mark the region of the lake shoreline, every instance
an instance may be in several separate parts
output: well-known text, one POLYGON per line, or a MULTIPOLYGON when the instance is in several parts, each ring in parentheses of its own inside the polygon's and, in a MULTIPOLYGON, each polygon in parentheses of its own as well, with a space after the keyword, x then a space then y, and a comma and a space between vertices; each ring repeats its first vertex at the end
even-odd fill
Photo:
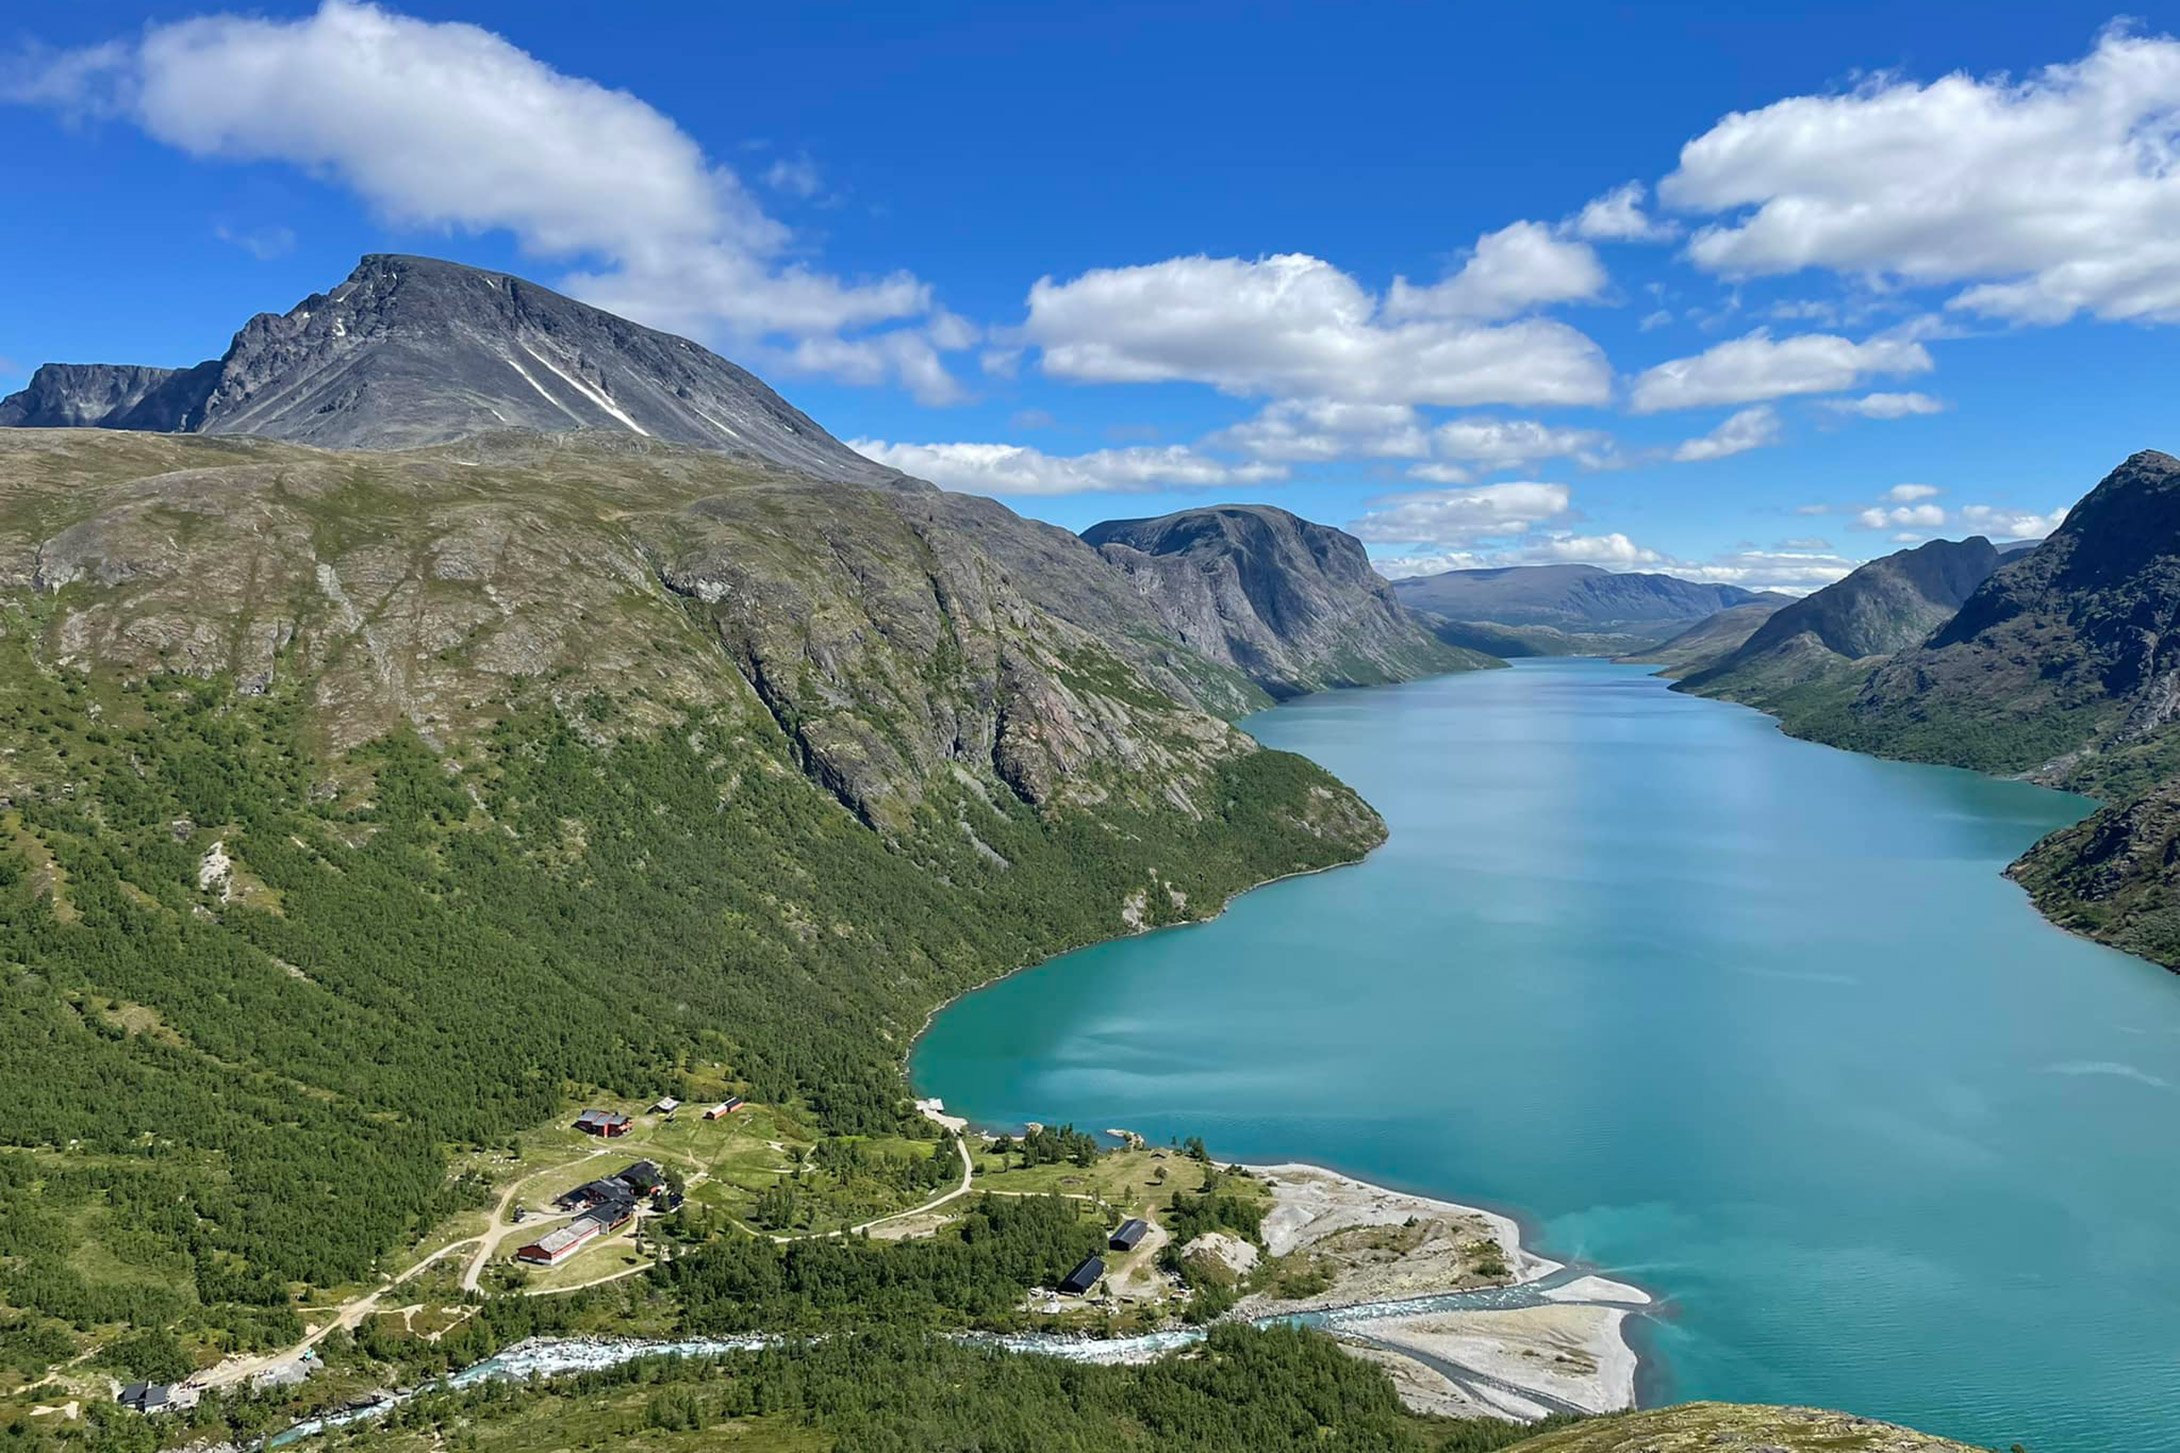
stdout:
POLYGON ((1317 1319, 1350 1350, 1388 1369, 1408 1406, 1418 1411, 1530 1421, 1554 1412, 1607 1412, 1636 1407, 1642 1358, 1623 1330, 1629 1316, 1656 1303, 1647 1290, 1588 1271, 1569 1279, 1574 1267, 1527 1249, 1518 1220, 1490 1209, 1389 1187, 1310 1162, 1235 1163, 1271 1187, 1275 1209, 1265 1217, 1264 1242, 1273 1257, 1294 1254, 1360 1229, 1441 1225, 1465 1235, 1482 1228, 1498 1245, 1509 1276, 1504 1282, 1479 1288, 1462 1280, 1429 1281, 1460 1266, 1425 1260, 1406 1283, 1378 1274, 1300 1301, 1247 1297, 1228 1315, 1239 1320, 1317 1319), (1493 1290, 1529 1290, 1536 1295, 1503 1307, 1445 1306, 1444 1299, 1493 1290))
MULTIPOLYGON (((1438 1366, 1425 1366, 1412 1349, 1340 1339, 1345 1350, 1389 1368, 1410 1407, 1423 1412, 1467 1409, 1465 1414, 1529 1420, 1565 1409, 1604 1411, 1635 1407, 1638 1384, 1648 1367, 1623 1332, 1626 1310, 1602 1308, 1604 1326, 1584 1330, 1597 1349, 1597 1373, 1580 1401, 1553 1399, 1523 1403, 1519 1380, 1474 1368, 1479 1384, 1449 1389, 1443 1367, 1451 1359, 1431 1358, 1438 1366)), ((1208 917, 1131 929, 1027 963, 956 993, 932 1008, 903 1053, 903 1071, 921 1115, 964 1134, 1017 1134, 1023 1126, 984 1125, 967 1116, 947 1113, 942 1099, 915 1082, 912 1070, 916 1051, 940 1014, 969 997, 1084 949, 1216 924, 1246 897, 1278 885, 1364 865, 1391 840, 1393 829, 1387 821, 1385 836, 1366 853, 1348 861, 1281 874, 1235 891, 1208 917)), ((1417 1210, 1469 1216, 1492 1225, 1515 1273, 1508 1287, 1526 1286, 1566 1270, 1568 1265, 1530 1250, 1518 1215, 1373 1183, 1326 1166, 1304 1161, 1260 1162, 1226 1161, 1254 1173, 1306 1170, 1344 1186, 1347 1200, 1406 1205, 1417 1210)), ((1388 1305, 1378 1300, 1314 1301, 1268 1315, 1335 1315, 1388 1305)), ((1593 1277, 1587 1279, 1629 1291, 1631 1305, 1649 1305, 1654 1298, 1637 1287, 1593 1277)), ((1401 1300, 1421 1303, 1458 1289, 1448 1285, 1401 1300)))

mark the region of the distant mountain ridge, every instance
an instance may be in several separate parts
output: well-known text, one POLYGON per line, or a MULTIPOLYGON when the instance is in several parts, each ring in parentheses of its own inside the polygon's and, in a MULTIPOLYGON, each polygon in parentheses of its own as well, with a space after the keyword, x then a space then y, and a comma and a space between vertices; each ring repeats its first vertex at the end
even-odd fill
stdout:
POLYGON ((1852 706, 1859 735, 1883 749, 1923 750, 1923 724, 1973 716, 1983 727, 1975 743, 1949 743, 1986 770, 2034 773, 2043 779, 2097 791, 2130 787, 2145 775, 2162 776, 2162 734, 2180 713, 2180 460, 2153 450, 2132 455, 2082 499, 2046 541, 1987 580, 1925 645, 1879 667, 1852 706))
POLYGON ((260 314, 244 325, 223 356, 181 371, 122 365, 44 365, 25 389, 0 401, 0 425, 255 435, 330 448, 403 450, 509 428, 547 433, 598 428, 756 457, 822 479, 881 484, 906 478, 852 451, 749 372, 686 339, 649 329, 511 275, 429 258, 375 253, 331 291, 307 298, 284 314, 260 314))
POLYGON ((1456 570, 1395 581, 1394 590, 1406 604, 1455 619, 1487 621, 1505 625, 1538 625, 1591 629, 1694 620, 1766 596, 1734 585, 1691 582, 1668 574, 1612 571, 1591 565, 1567 564, 1456 570))
POLYGON ((1694 582, 1666 574, 1610 571, 1593 565, 1567 564, 1456 570, 1394 581, 1395 596, 1411 609, 1425 614, 1441 640, 1498 655, 1628 654, 1658 644, 1721 610, 1758 601, 1782 603, 1792 597, 1729 585, 1694 582))
POLYGON ((1684 677, 1677 689, 1762 705, 1778 693, 1854 663, 1917 645, 1954 616, 1975 589, 2001 564, 2002 556, 1981 536, 1964 541, 1935 541, 1869 562, 1833 584, 1778 609, 1735 650, 1684 677))
POLYGON ((0 400, 0 427, 134 427, 122 421, 135 417, 148 396, 154 394, 176 376, 176 369, 130 365, 78 364, 45 364, 38 368, 25 388, 0 400))
POLYGON ((1503 664, 1492 657, 1446 645, 1398 601, 1354 536, 1267 505, 1229 505, 1187 510, 1156 518, 1105 521, 1086 530, 1081 537, 1127 577, 1180 641, 1214 660, 1239 669, 1276 698, 1334 687, 1386 684, 1427 675, 1503 664))

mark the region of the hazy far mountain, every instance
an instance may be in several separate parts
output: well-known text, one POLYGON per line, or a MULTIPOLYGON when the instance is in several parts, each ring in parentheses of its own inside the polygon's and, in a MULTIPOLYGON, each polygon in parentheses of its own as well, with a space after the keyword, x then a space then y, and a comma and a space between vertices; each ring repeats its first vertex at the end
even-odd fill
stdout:
POLYGON ((1724 609, 1761 600, 1783 603, 1792 597, 1726 585, 1691 582, 1667 574, 1609 571, 1593 565, 1567 564, 1456 570, 1394 581, 1394 593, 1404 604, 1431 617, 1434 630, 1447 642, 1498 655, 1617 655, 1638 651, 1663 641, 1724 609))

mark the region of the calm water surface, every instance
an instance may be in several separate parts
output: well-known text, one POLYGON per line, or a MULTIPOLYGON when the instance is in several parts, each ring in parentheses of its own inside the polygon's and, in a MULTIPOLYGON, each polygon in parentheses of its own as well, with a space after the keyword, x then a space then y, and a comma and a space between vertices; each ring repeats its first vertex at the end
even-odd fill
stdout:
POLYGON ((1788 740, 1756 712, 1672 695, 1638 668, 1560 661, 1303 700, 1249 721, 1262 741, 1310 756, 1364 792, 1391 824, 1392 840, 1363 866, 1267 887, 1214 923, 1091 948, 969 996, 939 1015, 913 1058, 917 1085, 987 1125, 1039 1120, 1205 1138, 1226 1157, 1314 1159, 1371 1179, 1513 1210, 1546 1251, 1625 1274, 1667 1299, 1659 1316, 1630 1325, 1648 1365, 1645 1401, 1707 1397, 1839 1405, 2000 1447, 2019 1439, 2037 1453, 2180 1447, 2180 977, 2050 929, 1998 870, 2034 839, 2086 811, 2082 799, 1943 769, 1880 762, 1788 740))

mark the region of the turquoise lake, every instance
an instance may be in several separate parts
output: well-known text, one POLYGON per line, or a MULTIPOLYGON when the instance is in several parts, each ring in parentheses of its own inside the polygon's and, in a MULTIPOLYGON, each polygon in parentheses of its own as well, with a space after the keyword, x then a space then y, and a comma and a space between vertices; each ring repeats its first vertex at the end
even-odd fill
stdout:
POLYGON ((2180 1449, 2180 976, 2051 929, 1999 870, 2031 842, 2088 810, 2082 799, 1951 770, 1881 762, 1791 740, 1755 711, 1675 695, 1640 669, 1592 661, 1552 661, 1294 702, 1245 723, 1264 743, 1308 755, 1360 790, 1386 816, 1392 839, 1364 864, 1247 894, 1218 922, 1100 945, 1021 973, 943 1010, 912 1057, 918 1089, 991 1127, 1038 1120, 1205 1139, 1229 1159, 1312 1159, 1362 1177, 1512 1211, 1542 1251, 1626 1275, 1664 1300, 1630 1329, 1645 1359, 1645 1403, 1707 1397, 1839 1406, 1981 1443, 2058 1453, 2180 1449))

